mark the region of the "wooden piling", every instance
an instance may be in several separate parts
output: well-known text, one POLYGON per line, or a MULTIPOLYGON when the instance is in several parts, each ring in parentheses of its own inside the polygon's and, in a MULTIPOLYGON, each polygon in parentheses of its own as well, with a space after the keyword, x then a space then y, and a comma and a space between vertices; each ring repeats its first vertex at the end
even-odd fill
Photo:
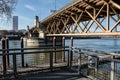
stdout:
MULTIPOLYGON (((10 39, 6 38, 6 43, 5 41, 6 46, 5 44, 7 50, 8 49, 9 49, 9 40, 10 39)), ((11 66, 10 65, 9 56, 8 54, 7 56, 7 67, 11 66)), ((9 50, 8 50, 6 51, 7 55, 9 52, 9 50)))
POLYGON ((65 37, 63 37, 62 40, 62 51, 63 49, 62 54, 62 62, 65 62, 65 50, 64 52, 65 48, 65 37))
POLYGON ((24 49, 24 42, 22 37, 21 40, 21 59, 22 67, 24 67, 24 56, 23 51, 24 53, 23 47, 24 49))
MULTIPOLYGON (((6 62, 6 58, 5 51, 3 50, 2 53, 3 55, 2 56, 3 68, 3 75, 5 75, 7 70, 6 62)), ((1 39, 2 43, 2 49, 3 49, 5 49, 5 38, 3 38, 1 39)))
MULTIPOLYGON (((53 37, 53 51, 56 51, 56 37, 53 37)), ((54 52, 53 55, 53 60, 56 64, 56 52, 54 52)))

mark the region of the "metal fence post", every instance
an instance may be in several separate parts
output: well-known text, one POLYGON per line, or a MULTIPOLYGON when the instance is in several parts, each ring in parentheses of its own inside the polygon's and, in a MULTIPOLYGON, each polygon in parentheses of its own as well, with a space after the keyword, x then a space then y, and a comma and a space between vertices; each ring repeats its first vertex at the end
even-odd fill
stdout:
POLYGON ((13 59, 13 67, 14 77, 16 78, 17 73, 17 69, 16 56, 15 52, 14 50, 13 59))
POLYGON ((70 58, 69 60, 70 56, 69 58, 70 55, 70 51, 68 49, 67 53, 68 51, 68 56, 67 60, 68 58, 67 62, 68 60, 67 65, 69 68, 70 64, 69 66, 70 58))
MULTIPOLYGON (((53 37, 53 51, 56 51, 56 37, 53 37)), ((53 59, 55 60, 53 60, 56 64, 56 52, 53 53, 53 59)))
POLYGON ((72 65, 72 50, 69 50, 69 66, 71 69, 72 65))
POLYGON ((65 62, 65 50, 64 52, 65 48, 65 37, 63 37, 62 40, 62 62, 65 62))
POLYGON ((81 50, 79 50, 79 54, 78 63, 78 74, 81 74, 81 50))
POLYGON ((71 37, 70 45, 71 51, 71 60, 73 60, 73 54, 72 50, 73 46, 73 37, 71 37))
POLYGON ((50 51, 50 67, 51 73, 53 70, 53 53, 54 52, 50 51))
POLYGON ((98 76, 98 74, 99 62, 99 57, 96 57, 96 65, 95 72, 95 76, 99 77, 98 76))
POLYGON ((21 40, 21 59, 22 67, 24 67, 24 56, 23 51, 24 53, 23 47, 24 49, 24 42, 22 37, 21 40))
POLYGON ((111 80, 115 80, 114 79, 115 74, 114 76, 115 69, 115 63, 113 59, 114 59, 114 56, 111 56, 112 61, 111 62, 111 80))
POLYGON ((73 37, 71 37, 70 46, 70 56, 69 61, 70 63, 69 64, 71 69, 72 65, 73 55, 72 47, 73 49, 73 37))
MULTIPOLYGON (((7 50, 6 53, 8 54, 7 57, 7 66, 8 68, 10 64, 9 57, 9 53, 8 55, 9 51, 10 50, 7 50)), ((6 38, 6 43, 5 41, 6 45, 6 49, 10 49, 9 48, 9 40, 10 39, 6 38)))
MULTIPOLYGON (((5 50, 3 50, 2 53, 3 54, 2 57, 3 71, 3 75, 6 75, 7 68, 6 63, 6 59, 5 50)), ((2 43, 2 49, 5 49, 5 38, 3 38, 1 39, 2 43)))

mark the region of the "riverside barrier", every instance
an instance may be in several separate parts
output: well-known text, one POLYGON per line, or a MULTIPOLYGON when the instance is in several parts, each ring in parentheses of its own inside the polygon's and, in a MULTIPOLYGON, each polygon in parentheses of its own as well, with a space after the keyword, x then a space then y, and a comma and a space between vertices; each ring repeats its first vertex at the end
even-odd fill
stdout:
POLYGON ((95 79, 100 80, 120 80, 120 56, 119 52, 113 53, 108 53, 103 51, 88 49, 73 47, 72 50, 73 55, 74 53, 73 60, 69 63, 71 63, 71 69, 76 71, 80 74, 90 78, 93 80, 97 80, 95 79))
POLYGON ((69 51, 68 47, 39 47, 41 48, 22 48, 6 49, 0 49, 0 79, 8 79, 12 77, 16 78, 16 77, 20 75, 18 74, 26 73, 30 72, 31 73, 35 71, 39 71, 48 70, 52 71, 56 68, 63 67, 68 67, 69 65, 69 51), (54 56, 53 52, 56 52, 56 56, 54 56), (6 60, 8 59, 7 57, 9 57, 9 59, 10 60, 6 60), (63 57, 63 53, 64 51, 64 56, 63 57), (24 63, 22 62, 24 59, 24 63), (56 48, 56 50, 53 49, 56 48), (56 62, 54 61, 55 59, 56 61, 56 62), (10 62, 8 63, 7 61, 8 61, 10 62), (64 50, 62 49, 64 48, 64 50), (8 52, 10 53, 7 53, 8 52), (64 59, 66 60, 63 60, 64 59))

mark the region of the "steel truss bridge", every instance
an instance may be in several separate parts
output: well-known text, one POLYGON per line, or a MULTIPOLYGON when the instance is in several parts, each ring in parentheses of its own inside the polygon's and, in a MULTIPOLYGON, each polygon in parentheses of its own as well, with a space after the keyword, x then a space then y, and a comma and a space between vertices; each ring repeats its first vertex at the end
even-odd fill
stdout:
POLYGON ((47 35, 48 36, 120 36, 120 1, 118 0, 76 0, 61 9, 57 11, 41 21, 42 26, 45 28, 45 32, 47 35))

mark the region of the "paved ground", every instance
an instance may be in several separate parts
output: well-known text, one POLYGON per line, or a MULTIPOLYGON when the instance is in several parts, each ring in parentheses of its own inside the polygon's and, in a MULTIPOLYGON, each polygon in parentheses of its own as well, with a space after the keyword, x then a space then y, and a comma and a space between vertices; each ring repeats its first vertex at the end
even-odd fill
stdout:
POLYGON ((67 69, 67 71, 59 69, 60 70, 55 70, 52 72, 49 71, 35 72, 32 73, 19 75, 20 76, 16 79, 14 80, 90 80, 86 78, 81 76, 77 73, 72 71, 68 71, 67 69))

